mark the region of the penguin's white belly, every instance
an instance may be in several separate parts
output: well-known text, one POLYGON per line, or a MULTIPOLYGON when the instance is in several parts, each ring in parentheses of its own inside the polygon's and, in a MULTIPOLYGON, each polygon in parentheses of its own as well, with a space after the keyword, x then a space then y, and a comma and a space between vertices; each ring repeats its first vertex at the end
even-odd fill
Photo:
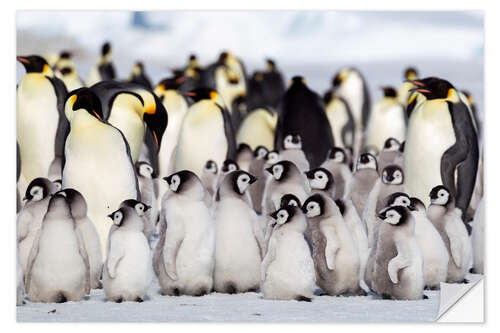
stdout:
POLYGON ((35 177, 47 177, 50 165, 55 156, 54 146, 59 117, 57 109, 57 98, 50 82, 46 80, 47 82, 41 82, 34 87, 30 84, 22 82, 18 88, 17 97, 17 141, 19 144, 21 159, 21 174, 28 185, 35 177))
MULTIPOLYGON (((338 100, 335 100, 328 104, 326 109, 326 113, 331 127, 334 140, 336 146, 341 147, 345 147, 343 140, 342 134, 342 130, 347 124, 349 119, 345 105, 345 104, 338 100)), ((347 145, 351 145, 353 142, 346 142, 347 145)))
POLYGON ((108 120, 109 123, 120 130, 123 134, 129 145, 130 149, 131 156, 134 163, 136 162, 140 154, 144 137, 145 130, 145 126, 143 121, 136 113, 126 110, 120 109, 120 106, 114 106, 112 111, 108 120))
POLYGON ((426 206, 430 204, 429 194, 432 188, 442 184, 441 173, 441 158, 445 151, 455 144, 456 140, 450 115, 446 103, 430 101, 426 103, 412 114, 409 125, 405 147, 404 166, 405 180, 409 195, 417 197, 424 202, 426 206))
POLYGON ((269 112, 262 110, 256 110, 249 114, 242 122, 236 136, 237 144, 244 143, 248 144, 254 151, 260 144, 270 150, 274 150, 274 140, 276 121, 267 114, 269 112))
POLYGON ((207 160, 214 160, 220 166, 226 158, 228 147, 228 143, 225 135, 224 126, 224 122, 221 114, 206 117, 200 121, 190 121, 189 114, 184 120, 178 145, 176 156, 176 164, 175 171, 188 170, 192 171, 199 177, 201 177, 203 168, 207 160))
POLYGON ((387 103, 377 105, 371 113, 369 123, 368 122, 366 145, 376 147, 378 151, 381 151, 386 140, 391 137, 396 139, 400 142, 405 140, 406 125, 403 116, 403 111, 402 106, 398 104, 386 105, 387 103))
POLYGON ((339 96, 344 98, 348 103, 354 119, 355 126, 360 127, 362 118, 362 108, 364 100, 363 91, 363 82, 358 78, 353 77, 344 82, 341 86, 338 92, 337 92, 339 96))

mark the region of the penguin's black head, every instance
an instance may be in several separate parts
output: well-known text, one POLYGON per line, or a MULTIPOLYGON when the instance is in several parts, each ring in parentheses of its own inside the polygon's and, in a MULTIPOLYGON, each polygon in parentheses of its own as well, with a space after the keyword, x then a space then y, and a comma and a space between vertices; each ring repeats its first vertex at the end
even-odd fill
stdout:
POLYGON ((289 206, 280 207, 279 209, 269 215, 272 219, 276 221, 276 224, 281 226, 291 221, 299 208, 298 207, 287 205, 289 206))
POLYGON ((89 88, 84 87, 74 90, 68 94, 66 98, 66 102, 70 99, 71 107, 71 111, 76 111, 81 109, 85 109, 88 113, 102 121, 103 119, 103 115, 102 111, 101 102, 98 96, 89 88))
POLYGON ((191 54, 189 57, 189 61, 193 61, 197 60, 197 56, 195 54, 191 54))
POLYGON ((346 163, 347 159, 346 153, 343 148, 339 147, 333 147, 330 151, 328 157, 330 159, 338 163, 346 163))
POLYGON ((367 169, 365 168, 371 169, 378 170, 378 165, 375 156, 369 153, 362 153, 358 159, 358 164, 357 162, 356 168, 357 170, 362 169, 367 169))
POLYGON ((105 42, 102 47, 101 49, 101 53, 102 57, 106 56, 111 53, 111 44, 109 42, 105 42))
POLYGON ((307 198, 302 207, 302 210, 305 215, 309 218, 314 218, 312 217, 320 216, 324 214, 325 204, 325 199, 322 194, 317 193, 307 198))
POLYGON ((319 167, 321 168, 316 168, 305 172, 308 179, 310 185, 312 189, 329 190, 334 186, 334 179, 331 173, 327 169, 319 167))
POLYGON ((256 177, 243 170, 237 170, 231 173, 226 177, 230 177, 231 179, 232 184, 234 192, 238 194, 243 195, 251 184, 253 184, 257 179, 256 177))
POLYGON ((218 170, 218 168, 216 162, 212 160, 208 160, 205 164, 204 169, 204 171, 214 174, 217 174, 218 170))
POLYGON ((192 186, 196 182, 200 182, 196 174, 188 170, 183 170, 163 178, 168 184, 171 191, 179 194, 184 192, 192 186))
POLYGON ((283 141, 284 150, 285 149, 301 149, 302 147, 302 141, 300 135, 289 134, 287 135, 286 135, 283 141))
POLYGON ((246 97, 244 94, 240 94, 235 98, 233 99, 232 106, 232 110, 236 110, 242 115, 246 114, 247 112, 247 104, 246 97))
POLYGON ((305 77, 299 76, 298 75, 293 77, 292 78, 290 82, 290 86, 306 86, 306 82, 304 78, 305 77))
POLYGON ((411 215, 410 211, 406 207, 400 206, 393 206, 385 208, 379 212, 378 217, 385 222, 391 224, 395 226, 401 226, 406 224, 411 215))
POLYGON ((268 153, 268 149, 265 147, 260 145, 256 147, 253 153, 253 156, 258 159, 261 159, 266 158, 266 157, 268 153))
POLYGON ((66 188, 55 193, 64 193, 65 196, 68 202, 71 203, 75 201, 75 200, 79 200, 83 199, 84 201, 83 195, 78 191, 72 188, 66 188))
POLYGON ((45 198, 52 193, 54 186, 50 180, 46 178, 40 177, 32 180, 26 189, 25 196, 22 200, 33 201, 39 201, 45 198))
POLYGON ((148 90, 153 96, 155 101, 154 107, 147 107, 143 115, 143 119, 151 133, 153 137, 156 147, 159 151, 163 136, 167 127, 168 123, 168 117, 167 112, 161 100, 157 95, 152 92, 148 90))
POLYGON ((210 100, 215 101, 218 95, 217 91, 214 90, 209 88, 198 88, 191 91, 185 93, 185 95, 190 97, 195 103, 200 101, 203 100, 210 100))
POLYGON ((126 217, 128 212, 127 211, 124 207, 120 207, 120 208, 107 216, 111 219, 112 219, 114 225, 115 225, 118 227, 122 226, 123 223, 126 217))
POLYGON ((413 67, 407 67, 404 73, 404 78, 407 80, 416 80, 418 77, 418 71, 413 67))
POLYGON ((239 166, 236 161, 235 161, 231 159, 226 159, 223 163, 221 170, 223 174, 227 174, 234 171, 240 170, 239 166))
POLYGON ((169 78, 164 78, 166 79, 161 80, 157 86, 160 90, 160 91, 173 90, 178 90, 182 84, 186 81, 186 77, 182 76, 177 76, 169 78))
POLYGON ((400 144, 399 151, 400 153, 404 153, 405 143, 405 141, 404 141, 400 144))
POLYGON ((342 77, 340 72, 338 73, 334 76, 334 77, 332 81, 332 86, 335 88, 339 86, 342 82, 342 77))
POLYGON ((438 185, 432 189, 429 195, 429 196, 431 200, 431 204, 445 206, 452 201, 452 197, 450 192, 446 187, 442 185, 438 185))
POLYGON ((383 169, 382 174, 382 180, 384 184, 398 185, 403 184, 404 180, 404 176, 402 168, 397 165, 388 165, 383 169))
POLYGON ((424 79, 411 81, 415 86, 415 88, 409 90, 412 92, 415 91, 420 93, 424 95, 428 100, 439 99, 445 99, 449 97, 452 92, 455 88, 451 83, 443 79, 435 77, 429 77, 424 79))
POLYGON ((143 215, 152 207, 140 201, 133 199, 127 199, 120 204, 120 207, 124 207, 127 206, 132 208, 136 210, 137 214, 142 217, 143 215))
POLYGON ((74 218, 81 218, 87 216, 87 206, 86 201, 82 194, 78 191, 74 189, 70 188, 66 188, 55 193, 54 195, 60 194, 65 196, 67 202, 70 206, 71 213, 74 218))
POLYGON ((73 71, 74 70, 70 67, 63 67, 59 69, 59 72, 64 76, 71 74, 73 71))
POLYGON ((60 59, 70 59, 72 56, 71 52, 67 51, 62 51, 59 56, 60 59))
POLYGON ((45 74, 49 72, 50 68, 50 67, 47 62, 43 57, 36 55, 32 55, 28 56, 17 56, 17 61, 19 61, 24 67, 27 73, 41 73, 45 74))
POLYGON ((47 211, 56 209, 65 211, 70 214, 70 208, 68 200, 65 193, 61 191, 60 191, 50 197, 52 198, 50 198, 47 211))
POLYGON ((142 62, 141 61, 137 61, 135 64, 135 65, 139 70, 142 74, 144 71, 144 66, 142 62))
POLYGON ((329 90, 331 91, 327 91, 323 96, 323 101, 325 105, 328 105, 333 98, 334 98, 334 94, 333 91, 329 90))
POLYGON ((249 145, 245 143, 240 143, 238 146, 237 151, 238 155, 245 152, 253 153, 249 145))
POLYGON ((218 59, 218 63, 224 64, 226 61, 229 55, 230 54, 226 51, 222 51, 224 52, 221 52, 218 59))
POLYGON ((385 141, 384 145, 383 150, 390 151, 395 151, 399 149, 400 148, 400 144, 398 140, 394 138, 389 138, 385 141))
POLYGON ((336 199, 338 200, 335 200, 335 202, 342 216, 344 216, 346 208, 344 200, 340 199, 336 199))
POLYGON ((268 72, 272 72, 276 70, 276 65, 274 61, 274 60, 267 58, 269 59, 266 59, 267 70, 268 72))
POLYGON ((411 205, 411 201, 409 195, 403 192, 395 192, 385 197, 384 202, 386 207, 393 206, 402 206, 407 207, 411 205))
POLYGON ((274 180, 278 181, 279 182, 285 181, 289 176, 290 172, 293 168, 297 169, 297 168, 293 163, 293 162, 287 160, 283 160, 274 164, 271 167, 264 169, 273 176, 274 180))
POLYGON ((415 210, 422 211, 424 211, 425 213, 426 208, 424 203, 419 199, 415 197, 411 197, 410 199, 410 203, 412 207, 413 206, 415 210))
POLYGON ((393 98, 397 97, 397 91, 392 87, 388 86, 386 87, 382 87, 381 89, 383 90, 384 96, 384 97, 388 97, 393 98))
POLYGON ((135 167, 136 165, 136 171, 139 176, 150 178, 156 178, 156 175, 153 168, 148 162, 144 161, 137 161, 135 167))
POLYGON ((280 207, 293 206, 301 208, 301 203, 299 198, 293 194, 286 194, 282 196, 280 202, 280 207))

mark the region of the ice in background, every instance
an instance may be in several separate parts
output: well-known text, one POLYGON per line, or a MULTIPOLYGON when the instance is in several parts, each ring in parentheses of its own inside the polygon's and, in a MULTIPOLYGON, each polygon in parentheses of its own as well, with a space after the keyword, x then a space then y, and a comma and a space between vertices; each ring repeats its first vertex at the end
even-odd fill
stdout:
MULTIPOLYGON (((125 78, 130 74, 134 61, 139 60, 144 62, 148 74, 155 83, 170 74, 170 69, 185 65, 188 55, 195 52, 202 64, 213 63, 221 50, 230 50, 244 61, 249 73, 264 68, 264 58, 274 58, 288 79, 297 74, 306 77, 309 86, 321 94, 327 89, 334 74, 341 66, 350 65, 358 67, 368 80, 373 101, 383 96, 378 88, 382 85, 399 85, 402 79, 402 72, 406 66, 412 65, 418 68, 422 76, 438 76, 449 79, 458 89, 469 89, 482 112, 483 86, 483 13, 479 11, 442 11, 438 12, 410 11, 399 12, 367 11, 166 11, 144 12, 118 11, 19 11, 16 17, 18 54, 41 54, 56 53, 62 50, 72 50, 80 75, 86 80, 91 65, 97 61, 101 44, 107 40, 112 41, 114 62, 120 78, 125 78)), ((22 66, 17 64, 17 80, 25 73, 22 66)))

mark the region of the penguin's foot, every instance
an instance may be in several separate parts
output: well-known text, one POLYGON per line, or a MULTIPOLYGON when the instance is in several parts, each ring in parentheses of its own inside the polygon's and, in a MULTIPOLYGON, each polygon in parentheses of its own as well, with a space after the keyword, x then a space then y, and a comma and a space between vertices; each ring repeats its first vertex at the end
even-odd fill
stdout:
POLYGON ((122 303, 123 302, 123 298, 121 297, 118 298, 114 301, 117 303, 122 303))
POLYGON ((141 303, 144 301, 141 297, 137 297, 135 300, 136 302, 141 303))
POLYGON ((311 302, 312 300, 311 298, 304 296, 300 295, 296 297, 295 296, 295 300, 300 302, 302 301, 307 302, 311 302))
POLYGON ((246 291, 249 292, 257 293, 259 289, 259 287, 254 287, 249 289, 246 291))
POLYGON ((59 294, 56 298, 55 303, 64 303, 68 300, 67 299, 65 295, 61 293, 62 294, 59 294))
POLYGON ((426 300, 430 298, 428 296, 424 294, 422 299, 426 300))
POLYGON ((464 278, 460 283, 465 284, 471 283, 470 282, 470 281, 464 278))
POLYGON ((392 299, 391 295, 390 295, 386 293, 383 293, 379 296, 381 296, 381 298, 385 300, 386 299, 392 299))
POLYGON ((229 294, 233 294, 237 293, 237 289, 235 285, 231 282, 230 282, 226 284, 225 288, 225 292, 229 294))
POLYGON ((202 287, 203 288, 199 288, 195 293, 194 291, 193 296, 198 297, 200 297, 205 295, 209 292, 208 291, 206 288, 202 287))
POLYGON ((476 273, 474 269, 475 268, 470 268, 469 271, 469 273, 474 274, 476 273))

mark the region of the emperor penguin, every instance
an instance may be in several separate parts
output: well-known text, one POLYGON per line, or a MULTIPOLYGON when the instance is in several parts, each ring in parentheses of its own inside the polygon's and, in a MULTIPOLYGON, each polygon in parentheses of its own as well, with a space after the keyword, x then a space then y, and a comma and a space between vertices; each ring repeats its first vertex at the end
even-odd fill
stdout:
POLYGON ((480 274, 484 274, 484 242, 485 234, 484 225, 485 221, 484 210, 485 208, 484 197, 480 202, 478 207, 475 213, 472 225, 472 233, 471 235, 473 251, 473 260, 472 273, 480 274))
POLYGON ((70 207, 71 214, 75 222, 76 226, 80 232, 88 255, 90 274, 90 285, 92 289, 98 289, 102 288, 101 279, 103 261, 102 258, 102 252, 100 240, 94 225, 87 215, 87 207, 85 199, 79 192, 73 189, 68 188, 57 192, 65 197, 70 207))
POLYGON ((149 241, 150 240, 154 232, 157 222, 159 214, 158 204, 158 200, 156 196, 155 189, 155 185, 154 172, 152 166, 148 163, 144 161, 138 161, 136 164, 136 170, 140 192, 141 194, 141 201, 147 206, 151 208, 144 212, 145 226, 145 234, 149 241))
POLYGON ((106 298, 114 302, 131 301, 142 302, 145 298, 153 276, 152 262, 149 244, 143 232, 143 222, 133 207, 123 206, 109 215, 117 229, 110 234, 109 250, 109 254, 104 265, 103 274, 103 287, 106 298))
POLYGON ((410 117, 405 147, 404 167, 408 190, 410 195, 418 198, 428 205, 430 200, 428 195, 436 184, 442 184, 449 189, 451 196, 456 200, 456 207, 461 210, 463 221, 468 222, 467 211, 475 185, 479 156, 479 151, 477 135, 468 108, 461 100, 456 90, 450 82, 439 78, 432 77, 421 80, 414 81, 414 94, 410 100, 410 104, 417 100, 417 95, 421 95, 419 103, 415 105, 410 117))
POLYGON ((418 300, 427 298, 423 294, 424 285, 423 266, 421 251, 415 236, 415 221, 408 208, 401 206, 392 206, 386 208, 379 213, 379 217, 383 222, 380 226, 374 272, 373 290, 384 299, 409 300, 418 300))
POLYGON ((240 170, 231 172, 224 177, 223 181, 217 190, 214 214, 216 229, 215 263, 214 278, 214 291, 225 293, 238 293, 252 291, 256 292, 259 288, 260 278, 260 267, 263 255, 262 250, 262 244, 264 236, 256 214, 245 198, 245 193, 251 185, 257 179, 245 171, 240 170))
POLYGON ((339 70, 334 77, 332 81, 332 89, 335 95, 345 100, 352 114, 354 122, 354 130, 353 141, 351 145, 354 149, 354 156, 356 159, 360 152, 362 140, 362 134, 367 124, 370 115, 371 107, 371 102, 367 84, 362 74, 357 68, 347 67, 339 70))
POLYGON ((190 106, 182 124, 176 153, 175 168, 176 171, 185 170, 190 170, 200 177, 204 166, 207 160, 214 160, 220 166, 225 159, 236 159, 236 143, 229 113, 226 108, 217 102, 218 93, 212 89, 200 89, 190 92, 190 96, 194 99, 194 103, 190 106))
POLYGON ((316 286, 316 277, 314 265, 309 246, 304 236, 307 226, 306 218, 299 207, 289 205, 285 207, 280 208, 271 214, 276 223, 269 241, 269 246, 261 265, 261 289, 264 299, 285 300, 293 300, 311 302, 316 286))
POLYGON ((170 188, 164 195, 162 204, 161 221, 162 225, 160 239, 156 246, 154 264, 157 273, 162 295, 179 295, 183 294, 197 296, 201 296, 210 292, 213 287, 213 276, 215 264, 215 222, 204 201, 206 191, 197 176, 191 171, 183 170, 164 178, 170 188))
POLYGON ((217 164, 212 160, 208 160, 205 164, 200 180, 211 198, 213 197, 216 189, 218 170, 217 164))
POLYGON ((302 140, 300 135, 289 134, 284 138, 283 143, 283 148, 280 152, 280 160, 288 160, 294 163, 298 167, 301 172, 304 172, 310 169, 308 161, 302 148, 302 140))
POLYGON ((140 193, 137 179, 128 144, 120 130, 101 120, 103 117, 100 99, 89 88, 82 88, 73 92, 68 96, 65 109, 67 116, 70 121, 71 129, 66 141, 65 150, 65 162, 63 170, 62 185, 63 189, 72 188, 80 192, 87 201, 88 211, 88 216, 95 226, 99 235, 101 246, 104 250, 103 258, 106 258, 107 251, 108 235, 110 227, 107 217, 122 201, 132 198, 140 200, 140 193))
POLYGON ((91 68, 87 82, 87 86, 91 86, 101 81, 108 80, 113 80, 116 78, 116 74, 114 66, 112 62, 111 55, 111 45, 109 42, 105 42, 101 48, 101 57, 95 66, 91 68))
POLYGON ((412 92, 410 90, 414 87, 411 81, 416 80, 417 80, 419 75, 417 69, 413 67, 409 67, 405 69, 404 75, 404 79, 405 81, 399 87, 397 92, 398 100, 401 105, 407 105, 409 99, 412 92))
POLYGON ((426 213, 426 209, 422 201, 417 198, 410 198, 406 193, 396 192, 387 199, 387 206, 404 206, 409 208, 415 220, 415 235, 421 250, 423 262, 423 270, 425 286, 432 290, 440 289, 440 283, 446 281, 448 267, 449 255, 446 247, 439 233, 432 223, 428 219, 426 213))
POLYGON ((84 86, 84 84, 77 72, 76 66, 70 57, 72 56, 70 52, 64 51, 60 55, 57 61, 54 66, 54 72, 57 77, 62 80, 66 87, 68 91, 71 91, 80 88, 84 86))
POLYGON ((382 149, 378 155, 378 165, 380 171, 384 170, 386 166, 393 164, 403 167, 402 163, 396 159, 401 155, 399 150, 401 145, 397 139, 391 137, 386 140, 382 149))
POLYGON ((266 180, 264 166, 268 152, 267 148, 263 146, 258 146, 253 152, 253 159, 250 164, 248 172, 256 177, 257 179, 254 184, 250 187, 248 191, 250 195, 254 209, 257 214, 261 214, 262 210, 262 198, 266 184, 266 180))
POLYGON ((310 186, 305 175, 299 170, 295 164, 289 161, 280 161, 265 169, 271 176, 267 179, 265 188, 262 199, 262 211, 263 215, 267 215, 279 208, 282 196, 289 193, 297 196, 301 202, 305 201, 311 192, 310 186))
POLYGON ((331 91, 329 91, 324 95, 323 100, 325 105, 325 109, 332 131, 332 135, 337 147, 343 147, 352 146, 355 140, 354 135, 355 137, 354 125, 355 127, 354 119, 349 105, 346 100, 338 96, 331 91))
POLYGON ((247 91, 247 105, 250 110, 253 110, 261 108, 266 108, 270 107, 268 98, 267 98, 269 94, 266 91, 264 79, 264 73, 261 71, 255 71, 252 75, 248 80, 247 91))
POLYGON ((236 162, 241 169, 242 170, 249 172, 249 169, 250 165, 254 158, 253 151, 248 144, 244 143, 240 143, 238 144, 237 157, 236 162))
MULTIPOLYGON (((145 236, 148 241, 148 243, 151 242, 152 238, 155 228, 155 224, 153 224, 148 215, 149 210, 150 211, 151 207, 143 202, 137 200, 131 199, 127 199, 121 203, 119 207, 130 207, 135 209, 136 213, 141 219, 143 223, 143 232, 145 236)), ((117 229, 117 225, 112 225, 110 233, 116 229, 117 229)))
POLYGON ((272 107, 276 108, 278 105, 285 91, 285 86, 282 74, 278 67, 273 59, 268 58, 266 61, 266 67, 263 73, 263 81, 264 93, 266 104, 272 107))
POLYGON ((154 89, 153 88, 151 81, 147 74, 146 75, 144 65, 142 62, 138 61, 134 64, 134 66, 130 75, 128 79, 128 83, 129 82, 135 83, 141 85, 150 90, 154 89))
POLYGON ((241 123, 236 135, 236 139, 237 143, 246 143, 254 150, 259 146, 263 146, 269 150, 274 150, 274 139, 278 118, 277 113, 271 111, 267 108, 258 108, 256 109, 252 109, 244 118, 241 123))
POLYGON ((90 294, 90 268, 88 256, 82 236, 72 216, 71 209, 64 194, 58 192, 51 197, 48 208, 39 231, 30 252, 25 281, 27 295, 32 302, 61 303, 67 301, 81 301, 85 295, 90 294))
POLYGON ((465 277, 468 271, 470 263, 472 259, 472 245, 466 229, 461 219, 461 213, 460 209, 455 207, 454 199, 449 190, 444 185, 438 185, 432 189, 429 195, 431 202, 427 209, 427 216, 439 233, 445 244, 450 257, 448 264, 448 272, 446 280, 447 283, 468 283, 465 277))
POLYGON ((332 175, 335 182, 335 195, 334 199, 340 199, 348 196, 349 194, 351 182, 353 177, 351 171, 349 167, 346 153, 344 149, 340 147, 333 147, 330 151, 326 159, 320 166, 320 167, 325 169, 329 171, 332 175))
POLYGON ((358 250, 351 233, 349 229, 346 225, 338 207, 330 197, 324 194, 316 193, 309 197, 303 204, 302 209, 307 218, 308 226, 307 234, 312 242, 312 254, 315 266, 317 281, 318 286, 330 296, 347 295, 367 295, 359 286, 360 257, 358 250))
POLYGON ((24 66, 26 73, 18 84, 16 94, 16 124, 17 142, 19 146, 21 166, 21 174, 18 184, 19 193, 24 193, 29 183, 37 177, 48 177, 51 164, 55 162, 55 179, 61 178, 61 162, 63 155, 65 140, 69 130, 68 122, 64 114, 64 104, 67 90, 63 82, 55 76, 51 68, 42 57, 35 55, 20 57, 16 59, 24 66))
POLYGON ((396 90, 392 87, 382 87, 384 97, 373 106, 366 126, 365 145, 376 147, 378 151, 381 151, 387 138, 392 137, 399 141, 404 141, 406 133, 406 124, 407 122, 405 109, 403 105, 398 102, 396 90))
POLYGON ((302 142, 302 149, 306 156, 311 168, 318 167, 324 160, 329 150, 334 146, 334 142, 330 125, 326 116, 323 103, 318 94, 308 88, 303 77, 297 76, 292 78, 291 83, 280 104, 278 122, 275 135, 275 149, 281 151, 286 136, 290 134, 296 135, 300 135, 302 142))
POLYGON ((378 166, 376 158, 372 154, 364 153, 358 159, 356 165, 356 170, 354 173, 350 188, 350 193, 349 195, 354 205, 359 216, 363 216, 364 209, 368 199, 368 197, 376 181, 379 179, 378 166))
POLYGON ((473 98, 470 92, 466 90, 462 91, 464 103, 466 103, 470 109, 474 122, 477 135, 480 142, 481 142, 482 134, 482 122, 475 103, 473 98))
POLYGON ((51 196, 56 190, 54 184, 46 178, 35 178, 29 185, 26 191, 24 199, 26 203, 17 215, 17 241, 20 260, 23 274, 26 274, 29 256, 32 246, 41 227, 43 218, 46 213, 51 196))

